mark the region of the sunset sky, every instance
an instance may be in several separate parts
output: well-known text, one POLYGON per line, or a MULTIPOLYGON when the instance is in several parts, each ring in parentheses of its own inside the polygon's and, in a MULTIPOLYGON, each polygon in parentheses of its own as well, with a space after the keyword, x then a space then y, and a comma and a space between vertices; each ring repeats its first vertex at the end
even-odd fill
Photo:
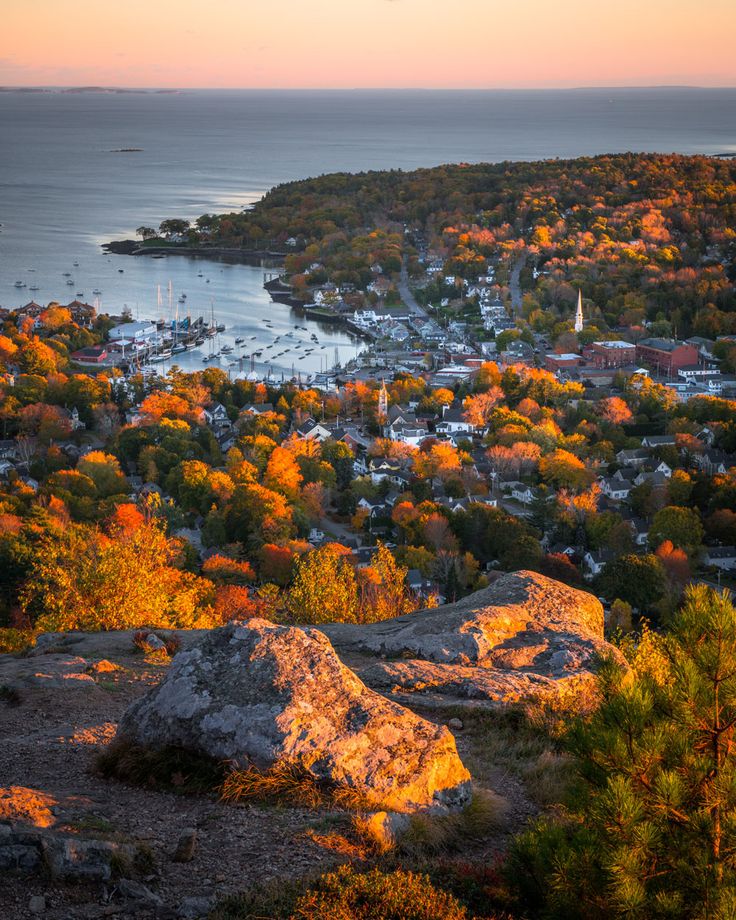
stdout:
POLYGON ((97 0, 0 0, 0 85, 111 85, 149 87, 429 87, 467 88, 679 84, 736 86, 736 56, 732 50, 736 27, 735 0, 621 0, 607 5, 593 0, 400 0, 132 0, 110 4, 97 0))

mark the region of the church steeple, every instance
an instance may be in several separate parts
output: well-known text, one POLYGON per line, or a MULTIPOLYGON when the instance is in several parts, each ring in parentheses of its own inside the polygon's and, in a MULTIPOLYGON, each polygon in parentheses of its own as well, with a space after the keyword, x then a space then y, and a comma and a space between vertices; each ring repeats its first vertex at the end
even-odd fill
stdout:
POLYGON ((378 396, 378 413, 379 419, 383 420, 387 418, 388 410, 388 392, 385 385, 385 380, 382 379, 382 384, 378 396))
POLYGON ((577 307, 574 325, 574 331, 578 333, 583 331, 584 320, 583 315, 582 294, 579 288, 577 307))

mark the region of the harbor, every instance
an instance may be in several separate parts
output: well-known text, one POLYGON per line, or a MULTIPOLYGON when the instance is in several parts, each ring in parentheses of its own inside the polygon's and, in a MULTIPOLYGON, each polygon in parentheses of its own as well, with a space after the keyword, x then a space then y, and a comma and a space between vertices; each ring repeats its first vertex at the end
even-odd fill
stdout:
POLYGON ((43 307, 53 300, 63 305, 76 301, 114 319, 114 325, 137 324, 149 331, 135 335, 131 326, 119 335, 122 341, 109 340, 102 349, 80 349, 74 360, 81 368, 118 368, 125 372, 166 374, 174 365, 187 373, 216 366, 234 378, 307 381, 331 369, 337 363, 344 365, 363 349, 362 339, 346 328, 311 319, 289 305, 273 301, 263 282, 274 272, 273 265, 230 264, 172 255, 162 259, 129 257, 82 249, 79 256, 15 271, 0 288, 0 307, 16 308, 35 303, 43 307))

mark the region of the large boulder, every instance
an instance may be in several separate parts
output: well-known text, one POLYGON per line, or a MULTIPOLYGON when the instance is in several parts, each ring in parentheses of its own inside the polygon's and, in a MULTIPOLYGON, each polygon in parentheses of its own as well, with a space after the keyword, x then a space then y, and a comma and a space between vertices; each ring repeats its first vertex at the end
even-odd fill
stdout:
POLYGON ((359 653, 390 660, 359 665, 359 673, 369 686, 403 695, 419 692, 469 700, 500 702, 586 691, 602 657, 612 657, 623 664, 621 654, 603 638, 603 608, 595 596, 528 570, 500 576, 492 585, 450 605, 416 612, 394 619, 360 627, 334 623, 323 628, 341 654, 359 653))
POLYGON ((338 658, 327 637, 318 630, 276 625, 255 617, 243 623, 233 623, 207 634, 197 645, 175 656, 164 680, 127 710, 117 731, 120 738, 153 748, 175 745, 244 767, 266 768, 282 762, 300 765, 317 780, 354 790, 373 806, 401 812, 463 806, 470 797, 469 774, 460 761, 451 733, 370 690, 338 658))

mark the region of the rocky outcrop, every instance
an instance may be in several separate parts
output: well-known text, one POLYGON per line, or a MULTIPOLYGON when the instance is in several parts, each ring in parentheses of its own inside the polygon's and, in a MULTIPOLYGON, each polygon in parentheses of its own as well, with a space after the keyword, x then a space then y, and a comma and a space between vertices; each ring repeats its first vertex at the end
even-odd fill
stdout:
POLYGON ((88 672, 90 665, 86 658, 65 654, 48 653, 43 655, 18 658, 3 655, 0 661, 0 684, 12 690, 37 688, 50 690, 75 689, 95 690, 95 681, 88 672))
POLYGON ((555 696, 567 692, 586 692, 602 656, 611 656, 623 664, 621 654, 603 638, 603 607, 594 596, 533 572, 522 571, 501 576, 496 583, 453 604, 365 626, 331 624, 323 628, 341 654, 367 654, 389 660, 357 665, 360 675, 370 687, 399 694, 436 694, 462 700, 506 702, 529 698, 555 696))
POLYGON ((253 765, 264 769, 283 762, 298 765, 319 781, 350 789, 373 806, 400 812, 463 806, 470 798, 469 775, 460 761, 452 734, 443 726, 436 726, 367 688, 359 678, 340 662, 328 639, 318 630, 281 626, 256 618, 212 631, 195 646, 176 655, 164 680, 128 709, 119 726, 118 737, 150 747, 179 746, 244 768, 253 765))
POLYGON ((15 824, 0 823, 0 870, 26 875, 45 873, 55 879, 78 881, 109 881, 115 870, 119 871, 133 862, 137 851, 131 846, 105 840, 87 839, 50 833, 15 824))

